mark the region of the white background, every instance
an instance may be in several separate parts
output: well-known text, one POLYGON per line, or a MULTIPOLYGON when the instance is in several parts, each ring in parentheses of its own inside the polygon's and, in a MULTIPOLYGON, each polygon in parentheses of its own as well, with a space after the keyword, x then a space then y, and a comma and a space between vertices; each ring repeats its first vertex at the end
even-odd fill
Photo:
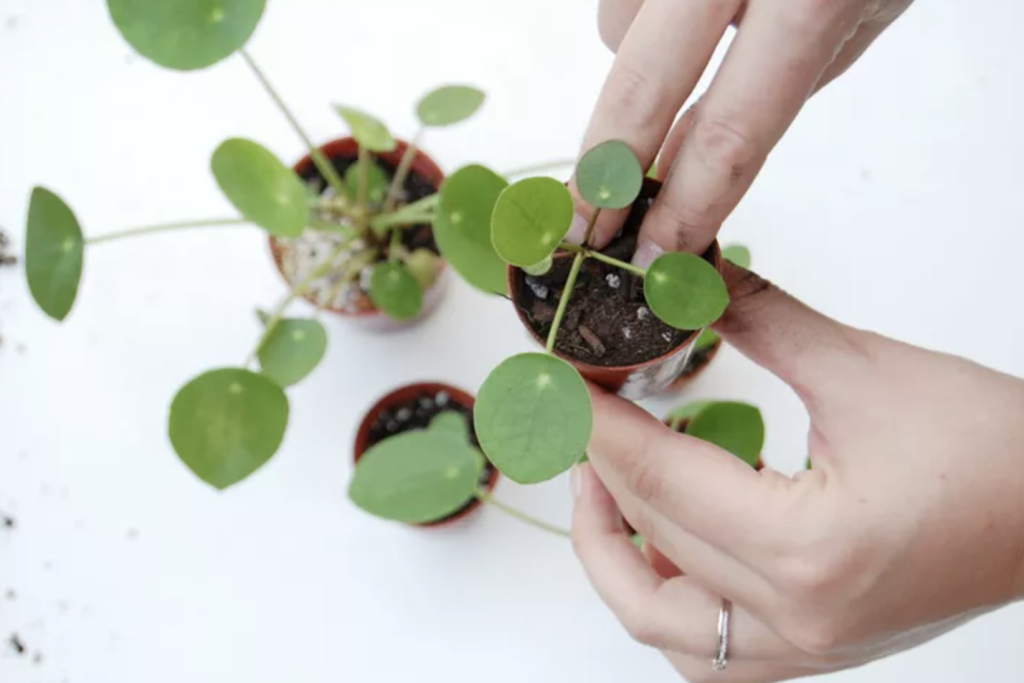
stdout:
MULTIPOLYGON (((256 338, 255 306, 272 304, 283 290, 260 233, 232 227, 113 243, 89 251, 78 306, 62 326, 45 319, 30 302, 20 269, 0 274, 0 501, 19 520, 16 531, 0 531, 0 590, 15 589, 17 600, 0 600, 0 640, 17 631, 42 664, 16 657, 0 642, 0 681, 95 683, 433 681, 667 683, 677 678, 655 653, 631 643, 590 590, 566 542, 540 534, 490 509, 459 528, 428 533, 376 521, 346 500, 352 434, 363 409, 380 394, 404 381, 437 377, 473 390, 502 357, 531 347, 509 307, 454 283, 441 310, 422 327, 404 334, 376 337, 331 320, 332 345, 323 367, 291 393, 293 417, 283 449, 258 475, 222 495, 201 484, 176 459, 164 435, 167 406, 177 388, 199 371, 244 360, 256 338)), ((1024 63, 1019 41, 1024 6, 1011 0, 966 3, 921 0, 848 76, 811 102, 725 230, 725 240, 750 244, 757 269, 812 305, 844 321, 1024 375, 1024 322, 1019 301, 1024 205, 1020 202, 1024 63)), ((231 214, 207 170, 209 153, 227 136, 252 136, 291 161, 303 151, 238 58, 196 75, 167 72, 131 55, 109 23, 101 0, 3 0, 0 10, 0 222, 21 242, 29 187, 43 183, 67 197, 90 235, 158 221, 231 214)), ((412 134, 414 99, 442 81, 472 82, 491 93, 485 110, 466 126, 430 134, 424 144, 446 170, 474 160, 502 169, 573 155, 611 58, 596 36, 594 1, 273 0, 250 47, 318 141, 342 132, 330 103, 353 103, 378 113, 401 134, 412 134)), ((917 651, 833 679, 836 683, 1019 682, 1024 675, 1024 609, 999 612, 917 651)), ((806 417, 787 388, 728 348, 689 397, 734 397, 760 404, 768 422, 767 462, 792 471, 805 457, 806 417)), ((500 498, 565 525, 572 507, 566 481, 527 489, 502 483, 500 498)))

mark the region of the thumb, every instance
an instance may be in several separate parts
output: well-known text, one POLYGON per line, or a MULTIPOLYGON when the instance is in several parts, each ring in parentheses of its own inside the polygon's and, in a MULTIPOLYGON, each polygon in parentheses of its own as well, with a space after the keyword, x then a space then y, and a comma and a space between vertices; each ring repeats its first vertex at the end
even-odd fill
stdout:
POLYGON ((725 261, 723 273, 731 299, 728 310, 713 327, 724 339, 753 361, 771 372, 792 387, 808 407, 823 397, 838 396, 858 385, 870 367, 869 335, 844 325, 810 308, 755 273, 725 261))

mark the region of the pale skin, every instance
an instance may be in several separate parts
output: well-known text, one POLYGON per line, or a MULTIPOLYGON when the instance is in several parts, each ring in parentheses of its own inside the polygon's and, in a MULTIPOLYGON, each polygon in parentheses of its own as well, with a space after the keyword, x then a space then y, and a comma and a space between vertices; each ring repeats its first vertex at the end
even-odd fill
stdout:
MULTIPOLYGON (((851 668, 917 646, 1024 595, 1024 382, 957 357, 932 352, 849 327, 808 308, 752 273, 726 265, 732 303, 715 328, 730 344, 792 387, 811 416, 808 450, 814 469, 789 477, 769 468, 759 473, 710 444, 674 432, 633 404, 592 387, 595 418, 589 463, 574 469, 574 547, 595 589, 634 639, 660 650, 689 682, 770 683, 851 668), (712 671, 718 613, 724 596, 734 604, 729 669, 712 671), (637 551, 622 523, 624 517, 648 542, 637 551)), ((601 37, 618 53, 587 133, 584 150, 606 139, 623 139, 648 165, 662 149, 658 172, 666 185, 644 223, 637 261, 642 265, 664 250, 702 251, 709 244, 807 98, 850 66, 882 31, 906 9, 910 0, 603 0, 600 13, 601 37), (703 101, 672 125, 724 30, 735 21, 740 31, 703 101)), ((610 212, 600 219, 594 241, 600 245, 612 237, 623 217, 610 212)), ((577 200, 578 213, 585 219, 590 208, 577 200)))

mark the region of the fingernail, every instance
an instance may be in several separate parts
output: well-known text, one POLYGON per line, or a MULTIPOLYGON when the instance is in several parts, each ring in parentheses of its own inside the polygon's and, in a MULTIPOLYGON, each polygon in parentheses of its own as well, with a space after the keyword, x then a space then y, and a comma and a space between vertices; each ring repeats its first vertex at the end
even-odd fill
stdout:
POLYGON ((585 238, 588 224, 588 220, 579 214, 575 214, 569 231, 565 239, 567 242, 581 246, 585 238))
POLYGON ((635 252, 632 261, 632 265, 645 269, 655 260, 666 251, 652 241, 645 239, 640 243, 635 252))
POLYGON ((574 500, 578 498, 582 489, 582 473, 581 471, 582 465, 578 465, 573 467, 570 473, 570 482, 572 495, 574 500))

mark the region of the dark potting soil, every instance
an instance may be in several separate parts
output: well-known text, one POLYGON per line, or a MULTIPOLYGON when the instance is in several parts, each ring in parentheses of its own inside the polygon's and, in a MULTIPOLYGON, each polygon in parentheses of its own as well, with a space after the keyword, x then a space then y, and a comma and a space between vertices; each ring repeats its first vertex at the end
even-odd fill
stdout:
MULTIPOLYGON (((402 244, 411 251, 420 248, 427 248, 440 256, 440 252, 434 239, 432 228, 429 224, 421 224, 402 231, 402 244)), ((411 170, 403 184, 404 194, 400 205, 408 204, 438 193, 436 189, 426 179, 411 170)), ((300 177, 307 183, 317 181, 322 195, 328 184, 315 165, 310 164, 309 168, 300 173, 300 177)), ((358 159, 354 156, 337 156, 329 158, 337 171, 343 179, 346 172, 358 159)), ((397 168, 378 157, 373 157, 373 161, 384 171, 389 181, 393 180, 397 168)), ((382 254, 380 260, 387 259, 387 254, 382 254)))
MULTIPOLYGON (((473 423, 473 409, 461 404, 451 397, 446 391, 436 392, 424 392, 407 402, 401 403, 381 412, 371 426, 367 449, 388 438, 414 429, 426 429, 434 418, 442 412, 456 412, 465 418, 470 427, 470 442, 479 449, 479 444, 473 423)), ((492 464, 485 460, 485 465, 479 480, 480 487, 486 487, 493 477, 494 469, 492 464)), ((477 501, 475 497, 469 499, 464 506, 447 517, 437 520, 439 522, 455 517, 472 507, 477 501)))

